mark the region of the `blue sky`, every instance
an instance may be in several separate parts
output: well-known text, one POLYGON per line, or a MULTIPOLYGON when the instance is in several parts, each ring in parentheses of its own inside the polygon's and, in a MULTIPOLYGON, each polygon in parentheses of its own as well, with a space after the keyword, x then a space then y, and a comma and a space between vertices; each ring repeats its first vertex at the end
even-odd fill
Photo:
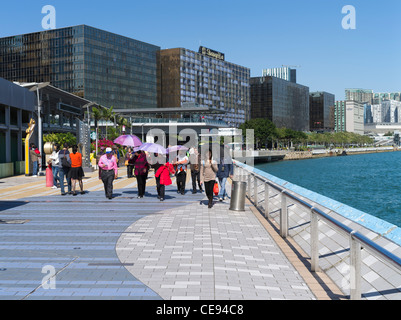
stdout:
POLYGON ((291 65, 301 66, 298 70, 298 83, 309 86, 311 91, 327 91, 335 94, 337 100, 344 99, 344 88, 364 88, 378 91, 401 91, 401 46, 400 42, 401 20, 401 1, 397 0, 275 0, 250 0, 246 1, 228 0, 208 0, 196 1, 192 0, 110 1, 63 0, 29 1, 2 2, 2 12, 0 22, 0 37, 40 31, 43 16, 41 12, 43 5, 53 5, 56 9, 57 28, 85 24, 160 46, 162 49, 180 47, 198 51, 199 44, 226 53, 226 60, 251 68, 251 76, 260 76, 264 68, 291 65), (356 10, 356 30, 346 30, 342 29, 342 8, 346 5, 353 5, 356 10))

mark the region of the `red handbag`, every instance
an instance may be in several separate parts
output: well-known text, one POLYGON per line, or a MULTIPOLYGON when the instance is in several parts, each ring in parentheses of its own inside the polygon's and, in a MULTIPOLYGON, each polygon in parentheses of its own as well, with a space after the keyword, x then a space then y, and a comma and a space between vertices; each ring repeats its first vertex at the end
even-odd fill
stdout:
POLYGON ((216 180, 213 191, 216 196, 218 196, 219 192, 219 186, 217 181, 216 180))

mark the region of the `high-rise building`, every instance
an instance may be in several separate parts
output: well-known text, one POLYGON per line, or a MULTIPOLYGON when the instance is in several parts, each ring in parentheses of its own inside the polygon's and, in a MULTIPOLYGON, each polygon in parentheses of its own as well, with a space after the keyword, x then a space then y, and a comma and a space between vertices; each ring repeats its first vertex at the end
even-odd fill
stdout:
POLYGON ((250 69, 227 61, 224 54, 207 48, 201 47, 198 53, 184 48, 180 48, 161 50, 158 59, 159 89, 158 102, 159 108, 174 108, 186 106, 195 106, 212 108, 221 110, 226 114, 219 116, 205 115, 209 118, 213 117, 218 120, 223 118, 231 127, 237 127, 250 118, 250 69))
POLYGON ((386 100, 401 101, 401 92, 382 92, 378 93, 378 92, 373 94, 373 99, 372 104, 380 104, 384 101, 386 100))
POLYGON ((310 122, 309 113, 310 109, 309 100, 309 88, 305 86, 288 81, 275 77, 268 76, 266 77, 257 77, 251 78, 251 118, 268 118, 279 128, 284 127, 299 131, 310 131, 310 122))
POLYGON ((348 101, 355 101, 361 103, 366 103, 370 104, 372 103, 373 95, 373 90, 367 89, 369 90, 363 89, 345 89, 345 100, 348 101))
POLYGON ((309 97, 310 105, 310 131, 327 132, 334 131, 334 113, 335 95, 325 92, 312 92, 309 97))
POLYGON ((287 67, 282 67, 280 68, 275 68, 263 69, 262 71, 262 75, 263 77, 270 76, 276 77, 281 79, 295 83, 297 82, 297 74, 296 69, 294 69, 287 67))
POLYGON ((335 132, 350 132, 359 134, 364 135, 364 123, 365 111, 364 104, 354 101, 335 101, 335 132))
POLYGON ((48 82, 53 86, 86 99, 108 107, 123 108, 156 108, 157 102, 156 54, 160 47, 84 25, 8 37, 0 39, 0 76, 10 81, 16 81, 22 83, 41 83, 48 82))

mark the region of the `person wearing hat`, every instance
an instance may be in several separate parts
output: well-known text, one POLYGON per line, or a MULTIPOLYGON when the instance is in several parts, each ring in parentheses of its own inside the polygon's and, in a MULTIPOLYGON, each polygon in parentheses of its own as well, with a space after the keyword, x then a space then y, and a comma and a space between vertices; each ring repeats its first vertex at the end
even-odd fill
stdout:
POLYGON ((118 174, 118 169, 116 161, 116 159, 113 155, 113 151, 110 147, 106 149, 106 154, 102 156, 101 157, 99 161, 99 169, 100 167, 102 171, 101 176, 101 178, 104 184, 105 194, 108 199, 112 199, 113 193, 113 183, 116 178, 117 180, 118 174))

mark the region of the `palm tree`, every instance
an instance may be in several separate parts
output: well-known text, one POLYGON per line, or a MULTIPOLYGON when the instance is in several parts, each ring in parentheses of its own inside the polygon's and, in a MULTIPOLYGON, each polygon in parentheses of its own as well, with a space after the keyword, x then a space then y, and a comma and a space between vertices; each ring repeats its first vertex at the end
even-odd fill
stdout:
POLYGON ((113 120, 114 120, 115 113, 113 111, 113 107, 109 108, 111 109, 105 108, 103 108, 102 111, 102 119, 106 121, 106 140, 107 138, 107 133, 108 125, 108 121, 113 120))
POLYGON ((122 134, 122 128, 123 126, 128 127, 129 125, 129 123, 127 119, 121 116, 117 115, 116 114, 115 120, 116 118, 116 124, 119 128, 120 126, 120 134, 122 134))

